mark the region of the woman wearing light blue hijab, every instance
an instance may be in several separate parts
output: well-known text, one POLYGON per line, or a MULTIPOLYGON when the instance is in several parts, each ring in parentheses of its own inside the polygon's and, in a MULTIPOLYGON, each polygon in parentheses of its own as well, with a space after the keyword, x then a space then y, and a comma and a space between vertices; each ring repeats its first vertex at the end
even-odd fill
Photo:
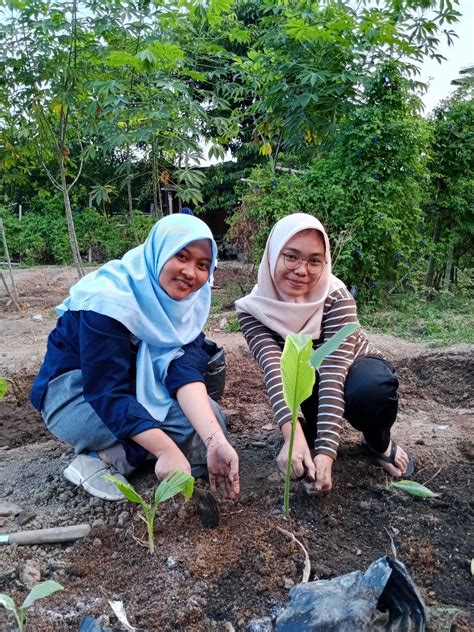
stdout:
POLYGON ((225 438, 225 417, 217 404, 208 398, 204 380, 209 355, 202 331, 208 317, 211 299, 209 276, 215 266, 217 249, 209 228, 197 217, 175 214, 158 221, 143 244, 126 253, 122 259, 111 261, 82 279, 71 288, 69 297, 56 308, 59 318, 56 327, 49 336, 46 357, 32 390, 31 401, 41 413, 49 430, 62 441, 72 446, 78 455, 64 471, 65 477, 76 485, 81 485, 91 494, 108 500, 118 500, 123 498, 114 485, 103 476, 111 471, 121 479, 151 454, 157 458, 155 470, 160 480, 176 468, 198 475, 207 468, 212 489, 221 488, 233 499, 239 493, 238 456, 225 438))

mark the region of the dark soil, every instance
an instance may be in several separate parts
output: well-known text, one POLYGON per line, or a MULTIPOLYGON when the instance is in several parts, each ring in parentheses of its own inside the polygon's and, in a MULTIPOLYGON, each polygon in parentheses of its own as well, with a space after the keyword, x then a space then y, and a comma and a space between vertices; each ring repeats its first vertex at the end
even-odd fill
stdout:
POLYGON ((34 408, 28 404, 28 394, 35 376, 28 376, 20 378, 11 378, 10 381, 13 393, 9 396, 1 403, 0 414, 0 448, 14 448, 33 443, 50 439, 51 436, 40 416, 34 408))
POLYGON ((406 382, 408 387, 414 394, 422 392, 430 397, 435 401, 453 408, 466 407, 472 407, 474 399, 474 366, 472 355, 460 353, 447 355, 445 351, 431 353, 429 362, 423 357, 410 358, 401 366, 399 371, 402 381, 406 382))
MULTIPOLYGON (((71 545, 15 546, 4 547, 0 564, 0 590, 19 600, 28 592, 21 577, 21 564, 32 563, 45 579, 56 579, 66 590, 36 605, 28 615, 30 629, 36 632, 76 631, 83 616, 92 615, 113 626, 120 627, 108 603, 109 598, 122 600, 132 625, 154 631, 267 630, 287 601, 288 589, 302 579, 303 551, 277 529, 278 525, 291 532, 305 545, 311 560, 311 579, 332 577, 366 567, 380 556, 393 553, 391 537, 399 559, 405 563, 429 606, 453 606, 464 613, 452 629, 467 631, 472 620, 470 563, 472 555, 472 401, 471 365, 468 352, 437 351, 395 361, 401 382, 401 406, 395 437, 414 454, 417 471, 415 478, 441 495, 432 500, 418 500, 390 488, 382 471, 368 462, 360 447, 360 435, 347 427, 334 473, 334 490, 327 496, 316 499, 307 497, 301 484, 292 484, 291 520, 282 515, 283 482, 278 477, 275 460, 281 445, 279 432, 271 426, 272 416, 265 394, 262 377, 239 334, 213 333, 226 350, 228 379, 222 405, 228 414, 230 438, 240 455, 242 492, 237 502, 220 500, 221 524, 213 530, 203 528, 192 501, 185 504, 178 498, 164 504, 156 523, 156 552, 152 557, 143 543, 146 530, 135 505, 102 502, 71 486, 61 475, 71 456, 71 451, 48 436, 38 415, 26 401, 34 372, 17 370, 9 375, 14 387, 2 405, 0 421, 0 498, 20 505, 34 516, 23 526, 21 515, 0 518, 0 532, 86 522, 94 526, 90 536, 71 545)), ((130 480, 142 494, 151 496, 156 484, 151 466, 135 474, 130 480)), ((13 629, 10 616, 0 609, 0 631, 13 629)), ((238 274, 228 271, 227 282, 238 274)))

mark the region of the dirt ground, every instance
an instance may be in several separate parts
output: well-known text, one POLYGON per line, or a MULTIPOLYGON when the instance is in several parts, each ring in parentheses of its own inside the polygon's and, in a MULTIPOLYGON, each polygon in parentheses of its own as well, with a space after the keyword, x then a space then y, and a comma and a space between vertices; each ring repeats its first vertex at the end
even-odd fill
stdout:
MULTIPOLYGON (((43 268, 14 271, 23 311, 18 314, 0 292, 0 374, 10 379, 11 390, 0 406, 0 501, 21 505, 21 514, 0 516, 0 533, 86 522, 93 526, 90 536, 73 544, 2 547, 0 558, 0 590, 20 601, 28 591, 29 578, 56 579, 66 590, 36 604, 28 615, 29 629, 38 632, 77 630, 84 615, 100 617, 103 624, 120 628, 107 600, 122 600, 131 624, 152 631, 183 630, 201 632, 209 630, 264 632, 272 629, 275 618, 287 602, 288 588, 302 580, 303 558, 301 550, 276 528, 280 526, 294 533, 307 549, 311 562, 311 579, 327 579, 368 566, 374 559, 393 552, 390 538, 430 608, 450 607, 460 614, 452 625, 431 623, 430 630, 470 630, 473 624, 471 563, 472 550, 472 413, 473 401, 472 348, 466 345, 436 350, 390 336, 371 334, 371 338, 396 365, 401 384, 401 406, 394 437, 411 451, 416 461, 416 479, 441 495, 433 500, 418 500, 389 488, 383 472, 368 462, 360 447, 360 435, 346 427, 335 471, 335 488, 326 498, 308 499, 300 483, 292 484, 291 518, 287 521, 282 513, 283 484, 277 473, 275 459, 280 447, 280 435, 274 428, 259 369, 251 359, 241 334, 223 333, 218 316, 212 320, 208 335, 226 348, 227 384, 221 404, 228 414, 230 439, 240 455, 242 492, 237 502, 220 500, 221 524, 213 530, 202 527, 194 503, 175 499, 165 504, 155 525, 157 551, 152 557, 141 543, 146 530, 135 507, 124 502, 108 503, 88 496, 62 478, 62 471, 71 459, 71 451, 51 437, 27 399, 30 386, 43 357, 48 333, 56 322, 52 308, 64 298, 76 275, 72 268, 43 268)), ((216 273, 216 293, 224 296, 227 286, 249 281, 238 264, 224 263, 216 273)), ((130 478, 139 491, 150 496, 155 486, 152 467, 145 468, 130 478)), ((11 616, 0 609, 0 631, 14 630, 11 616)))

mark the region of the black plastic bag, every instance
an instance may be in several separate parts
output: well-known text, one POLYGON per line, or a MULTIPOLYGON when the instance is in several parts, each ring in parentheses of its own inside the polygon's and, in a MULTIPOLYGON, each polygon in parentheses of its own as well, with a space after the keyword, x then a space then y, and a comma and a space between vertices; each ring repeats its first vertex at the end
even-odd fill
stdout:
POLYGON ((426 609, 421 596, 403 564, 388 555, 373 562, 365 572, 357 571, 329 580, 321 580, 298 585, 289 590, 290 603, 276 621, 276 632, 362 632, 366 631, 409 632, 424 632, 426 625, 426 609))
POLYGON ((226 371, 224 349, 218 346, 215 342, 205 338, 203 345, 210 357, 207 369, 204 376, 206 386, 209 397, 215 401, 219 400, 223 395, 225 384, 226 371))

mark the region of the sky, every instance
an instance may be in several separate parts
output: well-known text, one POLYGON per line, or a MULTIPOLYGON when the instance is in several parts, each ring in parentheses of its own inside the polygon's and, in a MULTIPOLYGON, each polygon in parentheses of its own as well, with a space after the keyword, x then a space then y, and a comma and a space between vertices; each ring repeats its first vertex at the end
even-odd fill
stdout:
POLYGON ((429 113, 441 100, 446 98, 457 87, 449 85, 452 79, 459 77, 459 70, 463 67, 474 64, 474 0, 460 0, 458 9, 462 16, 457 23, 450 27, 460 36, 455 39, 453 46, 449 47, 442 37, 440 41, 439 52, 448 59, 440 64, 435 60, 427 60, 422 64, 420 80, 430 84, 428 91, 422 98, 425 108, 425 114, 429 113))

